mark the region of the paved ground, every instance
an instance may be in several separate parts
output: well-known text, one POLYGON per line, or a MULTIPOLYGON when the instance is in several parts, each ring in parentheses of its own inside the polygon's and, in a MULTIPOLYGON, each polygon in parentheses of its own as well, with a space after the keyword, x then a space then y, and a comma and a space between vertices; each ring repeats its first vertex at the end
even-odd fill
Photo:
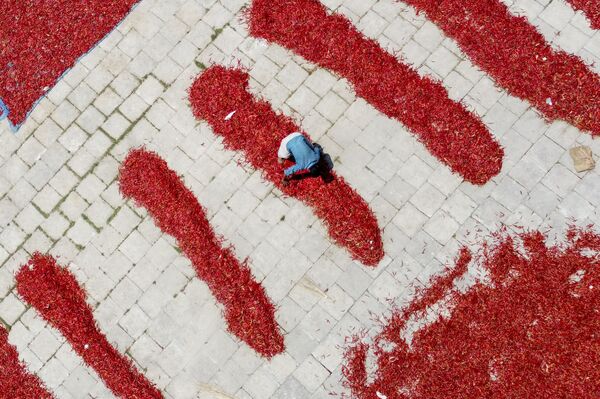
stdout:
MULTIPOLYGON (((411 297, 411 285, 426 283, 456 251, 460 242, 475 243, 475 237, 497 229, 501 223, 562 231, 573 217, 581 225, 600 221, 600 172, 575 174, 567 150, 578 143, 589 145, 600 155, 600 142, 563 123, 546 124, 530 107, 497 88, 438 29, 408 7, 391 0, 326 0, 325 5, 350 17, 363 32, 429 74, 441 79, 454 99, 462 99, 480 115, 507 151, 503 172, 485 187, 474 187, 451 175, 398 123, 386 118, 354 95, 347 83, 280 48, 249 38, 240 14, 245 0, 143 0, 127 19, 58 83, 41 102, 17 134, 10 133, 6 119, 0 125, 0 318, 12 328, 10 337, 31 370, 38 373, 59 399, 114 397, 71 350, 59 333, 46 325, 16 297, 13 274, 34 250, 49 251, 72 269, 88 291, 100 326, 121 351, 125 351, 163 391, 166 398, 329 398, 328 392, 340 392, 341 348, 345 336, 362 329, 377 328, 369 313, 383 314, 389 297, 402 302, 411 297), (204 65, 240 59, 251 69, 252 88, 285 113, 295 116, 337 161, 337 170, 368 200, 381 222, 388 257, 373 272, 349 260, 345 252, 330 243, 321 224, 305 207, 262 182, 258 173, 239 165, 206 125, 193 119, 185 92, 204 65), (145 213, 120 197, 115 180, 119 163, 129 149, 144 144, 159 153, 178 171, 206 207, 216 230, 234 245, 239 258, 250 256, 252 270, 279 307, 277 317, 286 334, 287 352, 268 363, 225 332, 221 313, 204 284, 194 277, 189 262, 174 249, 174 241, 160 232, 145 213)), ((527 16, 558 47, 577 54, 590 63, 600 60, 600 34, 561 0, 517 0, 510 8, 527 16)))

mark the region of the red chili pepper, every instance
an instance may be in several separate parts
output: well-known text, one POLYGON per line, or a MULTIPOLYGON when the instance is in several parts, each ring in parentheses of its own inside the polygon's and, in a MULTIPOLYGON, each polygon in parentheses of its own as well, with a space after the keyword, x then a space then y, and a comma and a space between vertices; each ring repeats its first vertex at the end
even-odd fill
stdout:
POLYGON ((8 331, 0 324, 0 396, 4 398, 35 399, 52 399, 53 396, 46 390, 43 384, 38 377, 28 372, 23 364, 20 362, 16 348, 8 342, 8 331))
POLYGON ((302 131, 290 118, 276 113, 267 102, 256 100, 248 90, 248 73, 238 69, 230 69, 220 66, 213 66, 205 71, 196 81, 190 89, 190 100, 195 116, 208 121, 215 133, 223 137, 225 146, 243 154, 248 163, 262 172, 264 177, 272 183, 285 194, 298 199, 311 207, 317 216, 322 219, 334 241, 347 249, 354 258, 369 266, 375 266, 384 256, 380 230, 375 217, 365 200, 340 177, 332 173, 328 182, 320 178, 308 178, 300 180, 292 180, 289 185, 282 182, 283 168, 277 161, 277 153, 281 140, 291 133, 302 131), (231 117, 227 118, 233 111, 237 111, 231 117))
MULTIPOLYGON (((554 49, 525 17, 518 17, 510 13, 507 6, 501 0, 406 0, 406 3, 425 13, 430 20, 438 25, 447 35, 455 40, 461 49, 471 60, 511 94, 529 102, 550 120, 565 120, 580 129, 590 131, 592 135, 600 135, 600 77, 584 64, 580 58, 554 49)), ((590 0, 590 11, 598 16, 600 1, 590 0)))
POLYGON ((354 87, 357 95, 363 98, 384 114, 401 122, 409 128, 435 157, 469 182, 482 185, 500 172, 502 166, 503 150, 486 127, 476 115, 470 112, 461 104, 450 99, 444 87, 430 78, 422 77, 412 68, 381 48, 378 43, 367 38, 356 29, 348 19, 338 14, 329 14, 319 0, 254 0, 247 14, 250 34, 283 46, 324 68, 328 69, 347 79, 354 87))
POLYGON ((52 256, 35 253, 28 263, 21 268, 16 277, 18 294, 39 312, 43 319, 59 330, 71 345, 74 351, 82 357, 88 366, 94 369, 107 386, 116 396, 128 399, 148 398, 161 399, 162 395, 157 388, 136 369, 131 360, 119 353, 108 341, 105 336, 97 327, 91 308, 86 302, 86 294, 73 275, 66 269, 59 266, 52 256))
POLYGON ((112 30, 130 11, 139 0, 60 0, 44 1, 22 0, 3 0, 0 9, 0 98, 9 109, 9 119, 14 126, 20 125, 37 100, 56 84, 57 80, 100 40, 112 30))
POLYGON ((260 283, 255 280, 246 264, 239 263, 230 247, 223 247, 220 239, 214 233, 202 207, 194 195, 184 184, 176 173, 168 167, 167 163, 156 154, 142 149, 131 150, 120 169, 119 179, 120 190, 125 197, 133 199, 137 205, 145 207, 159 228, 176 239, 181 250, 190 260, 199 278, 206 283, 215 297, 223 306, 226 319, 231 332, 263 356, 271 357, 284 351, 284 341, 275 319, 275 309, 260 283))
POLYGON ((594 399, 600 397, 600 284, 600 235, 592 231, 572 228, 567 235, 565 244, 549 247, 542 232, 521 233, 516 237, 498 234, 493 245, 484 244, 482 252, 476 259, 488 273, 489 281, 480 281, 463 293, 454 288, 454 280, 465 273, 471 258, 470 250, 462 249, 455 269, 434 280, 430 288, 423 290, 407 308, 395 310, 371 345, 362 342, 361 337, 354 337, 347 352, 343 372, 346 384, 357 398, 368 399, 384 396, 389 399, 506 398, 571 398, 594 399), (417 329, 412 335, 410 347, 404 338, 409 323, 423 319, 435 303, 449 309, 449 314, 417 329), (371 358, 374 371, 367 371, 366 358, 371 358), (516 240, 521 242, 525 252, 517 249, 516 240))
POLYGON ((571 4, 574 9, 583 11, 589 20, 593 29, 600 29, 600 2, 596 0, 567 0, 567 2, 571 4))

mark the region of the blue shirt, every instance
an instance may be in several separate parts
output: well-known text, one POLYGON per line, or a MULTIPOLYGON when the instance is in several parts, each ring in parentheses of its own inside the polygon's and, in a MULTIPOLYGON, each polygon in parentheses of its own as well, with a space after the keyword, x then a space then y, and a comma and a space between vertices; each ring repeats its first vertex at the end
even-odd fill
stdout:
POLYGON ((284 171, 285 176, 290 176, 300 171, 308 169, 315 165, 319 162, 321 156, 321 152, 319 148, 315 148, 304 136, 300 135, 290 140, 286 145, 287 150, 289 151, 294 158, 295 164, 284 171))

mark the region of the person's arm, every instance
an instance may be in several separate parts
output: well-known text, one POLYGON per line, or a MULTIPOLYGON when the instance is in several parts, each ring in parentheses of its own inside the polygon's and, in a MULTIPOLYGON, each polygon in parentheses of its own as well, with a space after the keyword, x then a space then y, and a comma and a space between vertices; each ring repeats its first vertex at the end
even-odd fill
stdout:
POLYGON ((299 165, 296 164, 292 166, 286 169, 285 169, 283 178, 282 183, 284 187, 288 185, 294 174, 299 172, 303 170, 299 165))
POLYGON ((284 174, 286 179, 287 177, 288 181, 293 175, 304 169, 297 164, 296 164, 292 166, 286 169, 285 168, 284 174))

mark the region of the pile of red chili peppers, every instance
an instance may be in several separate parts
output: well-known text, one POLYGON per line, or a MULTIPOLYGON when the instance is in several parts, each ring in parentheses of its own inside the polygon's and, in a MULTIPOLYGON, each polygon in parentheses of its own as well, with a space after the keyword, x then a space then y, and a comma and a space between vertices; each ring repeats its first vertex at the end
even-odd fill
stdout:
POLYGON ((53 396, 46 390, 38 377, 29 373, 24 366, 19 360, 16 348, 8 342, 8 331, 0 324, 0 393, 3 398, 36 399, 52 399, 53 396))
POLYGON ((600 29, 600 3, 596 0, 567 0, 567 2, 571 4, 574 9, 583 11, 589 20, 592 28, 596 29, 600 29))
POLYGON ((18 294, 39 312, 43 319, 62 333, 72 347, 84 360, 86 364, 95 370, 106 385, 116 396, 129 399, 142 398, 161 399, 162 395, 157 388, 138 371, 130 360, 116 350, 97 327, 91 308, 86 302, 86 294, 73 275, 65 268, 61 268, 53 257, 36 253, 27 264, 22 267, 16 276, 18 294))
MULTIPOLYGON (((405 0, 406 3, 425 13, 428 18, 439 26, 447 35, 455 40, 463 52, 477 65, 510 93, 531 103, 549 120, 565 120, 580 129, 588 131, 595 135, 600 135, 600 77, 584 64, 580 58, 562 51, 554 50, 544 38, 526 18, 513 15, 501 0, 405 0)), ((596 12, 600 7, 598 1, 593 1, 596 12)))
POLYGON ((192 192, 186 187, 175 171, 171 170, 165 161, 156 154, 142 149, 137 149, 130 152, 121 167, 119 178, 120 190, 125 197, 133 199, 137 205, 146 208, 158 227, 164 232, 175 237, 181 250, 190 260, 199 278, 206 282, 217 301, 223 305, 225 317, 230 331, 263 356, 271 357, 283 351, 284 343, 275 319, 275 309, 260 283, 254 280, 251 272, 245 263, 240 264, 230 247, 223 247, 220 238, 214 234, 204 210, 192 192))
POLYGON ((357 95, 363 98, 384 114, 401 122, 411 130, 433 155, 467 180, 476 184, 484 184, 499 172, 502 166, 503 150, 479 118, 459 103, 451 100, 443 86, 429 78, 421 76, 412 68, 381 48, 378 43, 365 37, 344 16, 337 14, 330 15, 319 0, 283 0, 274 2, 269 0, 253 0, 252 6, 247 13, 250 34, 288 48, 310 61, 347 79, 354 87, 357 95))
POLYGON ((38 99, 46 93, 69 68, 122 20, 139 0, 3 0, 0 5, 0 98, 9 109, 9 120, 16 126, 20 125, 38 99))
POLYGON ((600 391, 600 236, 593 231, 572 228, 567 235, 567 244, 548 246, 544 235, 538 232, 524 233, 516 236, 501 235, 493 246, 485 246, 478 260, 489 273, 489 282, 478 282, 463 294, 454 288, 453 279, 465 273, 472 254, 463 248, 455 270, 440 278, 406 309, 395 311, 371 347, 357 339, 347 353, 344 373, 347 384, 357 398, 385 397, 389 399, 506 398, 599 398, 600 391), (401 337, 410 319, 420 318, 442 299, 450 310, 450 316, 440 318, 414 333, 410 345, 401 337), (371 374, 364 364, 371 353, 375 356, 376 371, 371 374), (525 252, 517 249, 516 240, 522 242, 525 252))
POLYGON ((340 177, 332 174, 332 180, 328 182, 320 178, 308 178, 300 180, 294 180, 287 186, 282 185, 283 167, 277 163, 277 153, 281 140, 291 133, 302 131, 293 121, 284 115, 276 113, 267 102, 255 99, 248 90, 249 76, 245 71, 217 66, 213 66, 204 72, 196 81, 190 90, 190 101, 196 117, 208 121, 215 133, 223 137, 225 146, 232 150, 241 152, 249 164, 262 172, 264 177, 276 186, 285 194, 300 200, 312 208, 317 217, 322 219, 334 241, 347 249, 354 258, 369 266, 375 266, 383 257, 383 246, 379 227, 375 217, 365 200, 340 177), (231 118, 226 117, 235 111, 231 118))

